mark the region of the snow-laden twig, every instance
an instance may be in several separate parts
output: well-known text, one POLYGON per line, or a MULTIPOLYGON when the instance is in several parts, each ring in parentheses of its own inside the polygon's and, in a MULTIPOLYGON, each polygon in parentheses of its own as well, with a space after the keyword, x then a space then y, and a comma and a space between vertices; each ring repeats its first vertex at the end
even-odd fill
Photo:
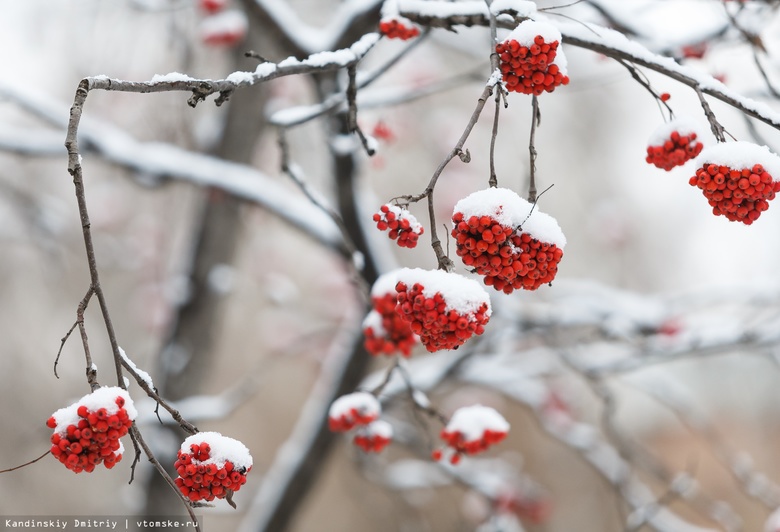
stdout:
MULTIPOLYGON (((564 44, 591 50, 613 59, 626 61, 652 70, 717 99, 754 118, 780 130, 780 114, 767 105, 742 96, 711 76, 692 67, 681 65, 672 58, 656 54, 641 44, 630 40, 620 32, 591 23, 564 21, 549 17, 546 21, 556 26, 562 34, 564 44)), ((400 0, 401 15, 421 25, 450 28, 457 25, 489 27, 488 12, 484 2, 472 1, 452 3, 443 1, 400 0)), ((518 21, 509 21, 499 17, 497 26, 512 30, 518 21)))

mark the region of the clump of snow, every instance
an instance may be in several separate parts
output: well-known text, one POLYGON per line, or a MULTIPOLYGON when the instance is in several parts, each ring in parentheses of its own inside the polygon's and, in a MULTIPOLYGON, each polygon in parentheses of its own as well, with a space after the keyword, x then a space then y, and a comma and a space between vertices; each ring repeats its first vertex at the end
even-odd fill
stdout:
POLYGON ((80 406, 84 406, 91 412, 95 412, 101 408, 105 408, 108 415, 115 415, 120 409, 115 400, 120 396, 124 401, 123 407, 131 421, 137 418, 138 413, 128 392, 122 388, 116 387, 102 387, 89 394, 86 395, 74 403, 66 407, 59 409, 52 414, 56 424, 54 431, 62 436, 66 434, 68 425, 77 425, 81 418, 78 414, 78 410, 80 406))
POLYGON ((416 217, 409 211, 396 205, 390 204, 386 204, 390 212, 391 212, 395 215, 396 219, 400 221, 405 219, 409 221, 410 227, 411 230, 416 233, 420 233, 422 229, 422 225, 418 221, 416 217))
POLYGON ((705 148, 696 159, 696 164, 700 167, 710 164, 729 167, 736 170, 751 168, 758 163, 776 180, 780 180, 780 157, 770 151, 767 146, 761 146, 745 141, 736 141, 734 142, 721 143, 705 148))
POLYGON ((379 337, 381 336, 385 336, 387 332, 383 326, 383 319, 382 314, 372 309, 364 319, 362 323, 362 329, 366 329, 370 327, 373 331, 375 336, 379 337))
POLYGON ((696 121, 689 117, 678 117, 658 127, 651 135, 648 140, 648 146, 661 146, 669 139, 672 133, 676 131, 682 136, 687 136, 695 132, 698 140, 701 140, 702 134, 702 130, 696 121))
POLYGON ((486 317, 490 316, 492 311, 489 296, 481 284, 476 281, 455 273, 448 272, 441 270, 431 270, 403 268, 397 271, 398 280, 410 287, 418 283, 423 286, 423 293, 426 298, 433 298, 438 292, 442 295, 445 301, 447 312, 454 310, 463 315, 478 312, 483 304, 487 305, 486 317))
POLYGON ((162 75, 156 74, 151 78, 151 83, 175 82, 184 81, 196 81, 196 79, 184 74, 177 72, 172 72, 162 75))
POLYGON ((153 381, 150 375, 145 371, 138 368, 134 362, 127 356, 125 351, 120 347, 118 347, 119 353, 122 359, 137 373, 150 389, 155 389, 153 381))
POLYGON ((423 17, 445 18, 453 16, 472 16, 477 15, 488 16, 488 9, 486 3, 481 0, 469 0, 457 2, 429 0, 398 0, 398 8, 401 13, 415 13, 423 17))
POLYGON ((514 11, 518 17, 531 17, 536 13, 537 9, 535 2, 527 0, 493 0, 489 7, 492 14, 497 15, 503 12, 510 11, 514 11))
POLYGON ((329 410, 329 417, 333 419, 339 419, 345 417, 351 417, 353 410, 357 411, 362 417, 378 417, 381 412, 381 407, 379 402, 374 395, 367 392, 354 392, 340 397, 333 402, 329 410))
POLYGON ((214 464, 220 468, 228 461, 232 463, 235 469, 249 469, 253 463, 252 457, 247 447, 241 442, 232 438, 227 437, 217 432, 199 432, 185 439, 181 445, 180 449, 182 453, 192 453, 191 445, 207 442, 210 448, 209 459, 200 463, 207 465, 214 464))
POLYGON ((398 281, 398 274, 401 270, 393 270, 384 274, 380 275, 374 283, 371 289, 371 297, 381 297, 387 294, 396 294, 395 287, 398 281))
POLYGON ((532 20, 523 21, 507 36, 505 40, 515 40, 521 45, 529 47, 534 44, 534 40, 536 36, 541 36, 547 44, 556 41, 560 43, 562 39, 559 29, 548 22, 532 20))
POLYGON ((460 408, 454 412, 450 420, 445 429, 449 433, 460 433, 465 441, 481 440, 487 430, 496 433, 507 433, 511 427, 502 415, 492 408, 478 404, 460 408))
POLYGON ((226 81, 238 84, 243 84, 241 83, 249 84, 253 84, 255 80, 255 76, 253 73, 244 71, 237 71, 232 73, 226 77, 226 81))
POLYGON ((268 76, 275 72, 277 68, 277 65, 271 62, 266 62, 258 65, 255 71, 255 75, 261 78, 268 76))
POLYGON ((202 38, 207 39, 211 36, 229 34, 241 35, 245 34, 248 28, 248 22, 245 12, 235 9, 226 11, 204 18, 200 24, 200 32, 202 38))
POLYGON ((461 212, 466 220, 472 216, 489 216, 505 227, 520 227, 523 232, 544 243, 554 244, 562 250, 566 244, 566 239, 557 221, 551 216, 541 211, 509 189, 499 188, 490 188, 475 192, 457 202, 452 213, 461 212))
POLYGON ((390 440, 393 436, 393 432, 392 425, 386 421, 382 420, 375 420, 364 427, 363 432, 363 436, 375 437, 379 437, 390 440))

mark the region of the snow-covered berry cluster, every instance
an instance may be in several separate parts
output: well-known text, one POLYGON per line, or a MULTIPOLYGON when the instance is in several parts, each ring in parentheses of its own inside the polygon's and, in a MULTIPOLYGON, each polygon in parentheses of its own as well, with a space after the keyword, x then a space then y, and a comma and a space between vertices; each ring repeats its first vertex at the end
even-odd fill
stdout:
POLYGON ((405 268, 398 271, 398 282, 396 286, 398 306, 396 311, 410 323, 412 331, 419 336, 422 344, 431 352, 447 349, 456 349, 474 335, 482 334, 491 314, 491 307, 488 294, 477 282, 454 273, 436 270, 411 269, 405 268))
POLYGON ((555 278, 566 240, 556 220, 542 212, 510 190, 501 188, 490 188, 472 194, 456 203, 452 217, 453 225, 452 235, 456 242, 456 252, 465 265, 484 277, 485 284, 508 294, 517 289, 535 290, 555 278))
POLYGON ((129 394, 123 389, 116 387, 103 387, 83 397, 75 403, 54 412, 47 422, 48 427, 54 429, 51 439, 51 453, 69 469, 76 473, 93 471, 97 465, 103 463, 109 470, 122 459, 123 447, 120 438, 126 435, 137 414, 129 394))
POLYGON ((703 150, 696 162, 699 169, 689 181, 691 185, 700 188, 712 207, 714 215, 723 215, 731 221, 738 221, 749 225, 759 218, 762 212, 768 209, 769 203, 780 190, 780 181, 775 181, 775 176, 780 176, 780 159, 766 147, 740 141, 719 144, 703 150))
POLYGON ((381 206, 380 211, 373 215, 373 219, 376 223, 379 230, 384 231, 389 230, 388 235, 390 239, 395 240, 400 247, 412 248, 416 247, 419 236, 424 233, 424 228, 408 210, 395 205, 386 204, 381 206))
POLYGON ((377 420, 358 428, 353 440, 354 444, 365 452, 374 452, 379 453, 389 444, 392 439, 393 434, 392 427, 389 423, 383 420, 377 420))
POLYGON ((174 481, 183 495, 193 502, 212 501, 216 498, 224 498, 230 493, 238 491, 246 482, 246 475, 251 470, 253 461, 248 449, 239 441, 222 435, 216 432, 200 432, 186 438, 180 447, 174 466, 179 476, 174 481))
POLYGON ((407 357, 411 354, 412 347, 419 342, 419 338, 412 332, 409 322, 403 319, 396 310, 397 302, 397 293, 395 289, 397 278, 395 272, 389 272, 379 277, 372 287, 371 292, 371 299, 373 308, 365 318, 363 324, 363 330, 366 350, 373 355, 385 354, 390 355, 398 352, 407 357))
POLYGON ((381 413, 381 405, 374 395, 366 392, 355 392, 340 397, 333 402, 329 410, 329 427, 332 432, 348 432, 355 428, 356 432, 352 442, 366 452, 380 452, 387 446, 392 439, 393 434, 392 427, 389 423, 378 419, 381 413))
POLYGON ((388 38, 406 40, 416 37, 420 34, 419 28, 409 20, 403 17, 397 16, 386 16, 381 19, 379 25, 380 33, 388 38))
POLYGON ((539 95, 545 92, 552 92, 557 86, 568 84, 567 61, 559 45, 561 41, 561 35, 557 28, 544 22, 525 20, 512 31, 505 40, 496 45, 496 52, 499 56, 501 74, 507 90, 527 94, 539 95))
POLYGON ((703 148, 703 144, 698 140, 698 135, 695 124, 683 119, 675 119, 659 127, 651 136, 648 142, 646 162, 664 170, 669 171, 676 166, 680 166, 699 155, 703 148))
MULTIPOLYGON (((510 428, 509 424, 502 415, 492 408, 477 404, 460 408, 454 412, 446 427, 441 432, 440 437, 446 443, 450 453, 449 461, 453 464, 457 464, 460 460, 462 454, 472 455, 480 453, 505 439, 510 428)), ((438 449, 433 452, 434 460, 440 460, 444 455, 442 450, 438 449)))

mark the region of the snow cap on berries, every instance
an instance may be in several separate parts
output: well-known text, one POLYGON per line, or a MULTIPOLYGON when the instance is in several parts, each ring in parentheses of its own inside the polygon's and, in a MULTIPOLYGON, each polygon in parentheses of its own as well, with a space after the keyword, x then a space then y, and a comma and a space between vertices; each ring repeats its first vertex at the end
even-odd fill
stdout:
POLYGON ((208 44, 230 46, 234 45, 244 38, 248 29, 248 20, 245 13, 239 10, 226 10, 207 17, 202 20, 200 24, 199 30, 202 41, 208 44))
POLYGON ((199 464, 207 465, 213 464, 220 468, 228 462, 232 463, 234 469, 241 470, 249 470, 253 464, 253 459, 247 447, 241 442, 235 439, 224 436, 220 433, 216 432, 199 432, 190 436, 183 441, 180 447, 180 452, 188 454, 192 452, 192 444, 199 445, 205 442, 209 447, 209 459, 198 461, 199 464))
POLYGON ((102 387, 84 396, 74 403, 66 407, 59 409, 52 414, 50 420, 53 419, 54 425, 49 427, 62 437, 67 433, 67 429, 69 425, 77 426, 81 417, 78 413, 79 407, 85 407, 90 412, 96 412, 102 408, 106 408, 106 415, 116 415, 120 408, 124 408, 130 421, 136 420, 138 413, 128 392, 120 387, 102 387), (122 407, 117 402, 117 398, 121 398, 122 407))
POLYGON ((669 139, 671 134, 676 131, 682 136, 687 136, 694 132, 698 137, 702 137, 702 129, 696 121, 689 117, 676 117, 655 129, 648 139, 648 146, 655 146, 662 145, 665 141, 669 139))
POLYGON ((347 431, 352 429, 356 425, 365 425, 377 419, 381 413, 381 405, 374 395, 367 392, 354 392, 340 397, 333 402, 329 410, 329 426, 331 431, 347 431))
POLYGON ((503 416, 493 408, 478 404, 465 407, 462 407, 455 411, 445 429, 446 433, 459 433, 465 442, 480 440, 484 435, 486 431, 498 433, 508 433, 510 426, 503 416))
POLYGON ((466 315, 479 312, 483 305, 487 305, 486 317, 490 316, 492 312, 489 295, 479 283, 473 280, 457 274, 440 270, 428 270, 417 268, 403 268, 397 271, 398 281, 403 283, 410 287, 418 283, 423 287, 422 291, 425 298, 433 298, 436 294, 440 294, 444 297, 445 307, 447 312, 454 310, 461 314, 466 315))
POLYGON ((692 120, 684 117, 674 119, 660 126, 653 132, 648 141, 646 162, 664 170, 669 171, 673 168, 684 164, 698 155, 703 150, 703 145, 700 141, 701 133, 697 124, 692 120))
POLYGON ((719 143, 704 149, 695 161, 698 166, 702 166, 706 164, 715 164, 721 166, 727 166, 733 169, 751 168, 758 163, 775 178, 780 178, 780 157, 770 151, 767 146, 762 146, 746 141, 736 141, 734 142, 719 143))
POLYGON ((542 242, 556 245, 560 250, 566 246, 566 239, 556 219, 549 215, 540 211, 531 203, 525 200, 510 189, 492 187, 487 189, 475 192, 457 202, 453 210, 453 214, 460 212, 464 218, 488 216, 494 219, 503 226, 517 228, 522 226, 522 232, 542 242))
POLYGON ((389 443, 392 439, 393 435, 393 430, 391 425, 387 422, 383 420, 376 420, 366 425, 359 428, 357 433, 353 439, 354 444, 361 448, 366 452, 381 452, 389 443))
MULTIPOLYGON (((505 38, 503 42, 515 40, 522 46, 530 47, 535 44, 535 38, 540 35, 543 38, 545 43, 562 43, 562 36, 558 28, 551 24, 543 21, 533 20, 528 19, 523 21, 505 38)), ((549 64, 555 64, 562 75, 566 76, 568 63, 562 49, 558 46, 554 60, 549 64)))
POLYGON ((370 294, 372 298, 377 297, 381 297, 387 294, 391 294, 395 295, 396 293, 395 287, 398 281, 398 275, 401 269, 394 269, 379 276, 374 283, 371 288, 370 294))
POLYGON ((780 159, 766 147, 746 142, 719 143, 704 150, 695 161, 699 168, 689 180, 689 184, 700 189, 712 208, 713 215, 722 215, 731 221, 737 221, 749 225, 759 218, 762 212, 769 208, 769 204, 780 191, 780 159))

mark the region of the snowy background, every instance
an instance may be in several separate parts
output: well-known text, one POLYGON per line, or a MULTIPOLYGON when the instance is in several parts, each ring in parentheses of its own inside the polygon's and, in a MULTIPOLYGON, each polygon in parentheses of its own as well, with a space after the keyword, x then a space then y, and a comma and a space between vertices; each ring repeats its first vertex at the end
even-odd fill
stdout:
MULTIPOLYGON (((64 149, 64 128, 37 117, 18 104, 24 98, 53 110, 63 125, 79 79, 98 75, 140 81, 171 72, 221 80, 234 70, 255 70, 254 58, 231 59, 232 50, 204 45, 198 34, 204 14, 188 1, 0 0, 0 338, 0 451, 2 469, 31 459, 47 450, 49 433, 43 423, 54 411, 87 392, 81 347, 75 334, 64 347, 55 379, 51 365, 89 283, 81 231, 64 149), (14 143, 41 153, 14 153, 14 143)), ((740 337, 748 320, 776 332, 780 289, 780 207, 772 206, 750 227, 713 216, 699 190, 688 185, 693 163, 667 173, 644 163, 647 139, 664 120, 653 98, 619 65, 592 52, 564 46, 572 83, 540 98, 542 121, 536 136, 538 188, 554 185, 539 201, 539 208, 555 217, 567 238, 566 251, 553 287, 511 296, 510 311, 568 312, 570 321, 601 321, 601 305, 615 332, 640 322, 657 323, 683 308, 687 315, 673 326, 697 328, 702 343, 740 337)), ((240 206, 240 235, 235 262, 211 269, 208 288, 222 298, 214 348, 218 354, 196 396, 213 395, 188 409, 201 430, 216 430, 246 443, 255 460, 247 485, 236 496, 238 512, 223 504, 205 512, 207 529, 236 530, 281 443, 288 437, 340 324, 363 316, 341 259, 255 204, 240 206)), ((715 498, 727 500, 744 519, 743 530, 759 530, 771 510, 740 491, 703 434, 693 435, 644 391, 664 385, 679 391, 711 419, 737 456, 780 481, 779 366, 772 355, 732 352, 655 366, 609 382, 619 400, 615 423, 674 470, 689 472, 715 498)), ((137 365, 155 375, 175 306, 189 298, 186 268, 194 222, 207 199, 202 190, 188 183, 127 170, 86 151, 84 158, 87 194, 102 282, 121 344, 137 365)), ((369 228, 371 213, 394 196, 418 193, 461 134, 489 74, 487 29, 459 29, 457 34, 439 30, 370 89, 375 97, 467 73, 471 82, 453 81, 451 89, 400 105, 360 108, 359 121, 367 132, 381 121, 392 133, 372 159, 361 155, 360 184, 369 228)), ((485 517, 486 503, 463 487, 393 491, 352 465, 362 460, 352 446, 340 445, 292 526, 293 530, 473 530, 485 517)), ((548 523, 528 530, 623 530, 614 490, 577 456, 539 429, 530 410, 486 389, 475 376, 437 388, 430 396, 448 412, 476 398, 499 408, 513 427, 501 455, 546 488, 554 508, 548 523)), ((49 457, 23 470, 0 476, 0 514, 120 514, 146 511, 145 484, 153 471, 144 464, 129 487, 129 451, 116 469, 75 476, 49 457)), ((191 110, 183 93, 144 95, 98 91, 89 97, 84 116, 123 131, 139 142, 165 142, 190 151, 213 151, 227 112, 206 102, 191 110)), ((728 23, 720 1, 594 1, 617 14, 654 50, 673 50, 728 23)), ((441 177, 436 199, 438 225, 448 221, 456 201, 486 186, 492 111, 488 108, 468 141, 471 163, 452 162, 441 177)), ((499 125, 496 166, 500 185, 525 194, 528 171, 529 99, 512 93, 499 125)), ((748 47, 734 36, 684 64, 723 78, 731 89, 771 104, 748 47)), ((316 120, 289 133, 292 154, 318 192, 333 202, 323 124, 316 120)), ((708 145, 714 143, 694 90, 648 71, 654 89, 669 93, 675 114, 696 120, 708 145)), ((315 101, 312 85, 289 77, 270 82, 265 114, 315 101)), ((303 196, 280 170, 280 155, 271 130, 255 146, 251 164, 292 195, 303 196)), ((567 376, 555 384, 577 416, 598 426, 600 409, 584 381, 567 376)), ((398 250, 381 235, 372 240, 388 265, 435 268, 426 233, 415 250, 398 250)), ((762 33, 770 77, 779 81, 780 17, 746 21, 762 33)), ((86 315, 93 355, 105 381, 110 381, 112 360, 95 304, 86 315)), ((339 1, 294 0, 286 3, 307 23, 321 27, 339 1)), ((133 385, 141 425, 151 445, 163 448, 167 434, 155 429, 153 407, 133 385)), ((736 139, 752 140, 742 114, 711 99, 717 118, 736 139)), ((367 67, 400 50, 401 43, 381 41, 366 60, 367 67)), ((604 22, 592 6, 583 4, 562 11, 571 17, 604 22)), ((780 147, 780 132, 760 124, 755 127, 775 153, 780 147)), ((583 355, 607 362, 612 353, 590 346, 583 355)), ((423 203, 410 207, 419 220, 428 220, 423 203)), ((388 461, 409 456, 391 444, 388 461)))

